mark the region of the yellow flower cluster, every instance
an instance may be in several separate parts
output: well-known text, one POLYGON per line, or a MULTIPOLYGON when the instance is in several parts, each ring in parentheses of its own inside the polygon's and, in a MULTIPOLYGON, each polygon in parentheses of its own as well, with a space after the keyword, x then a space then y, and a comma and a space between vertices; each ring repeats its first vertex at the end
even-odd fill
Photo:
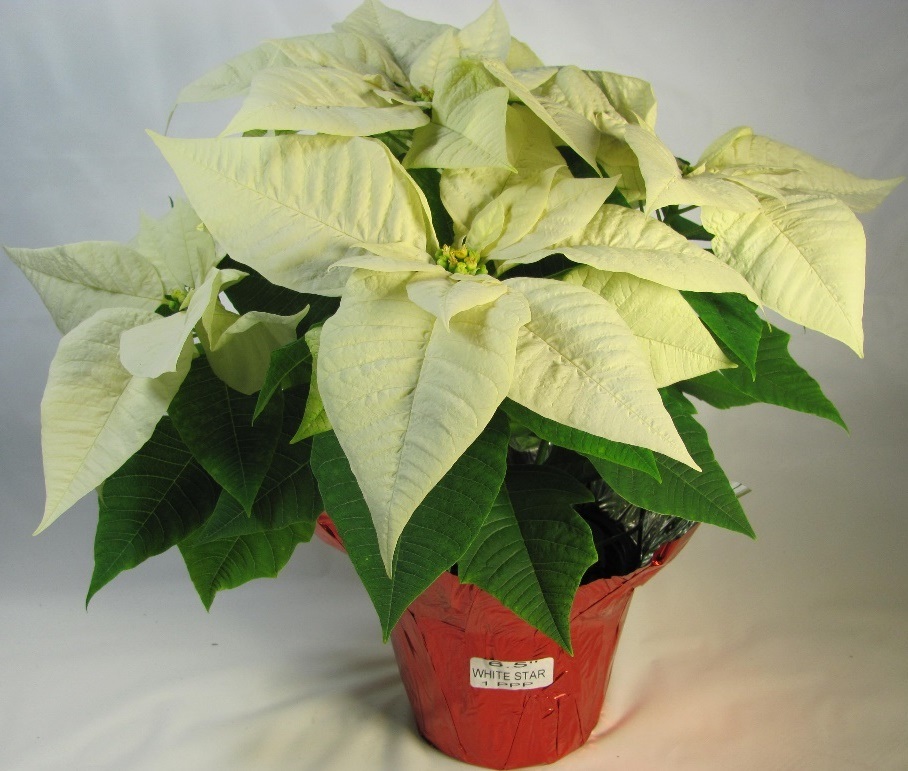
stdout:
POLYGON ((453 273, 473 275, 488 274, 487 267, 482 262, 478 252, 465 246, 453 248, 449 245, 444 245, 441 249, 437 250, 435 256, 435 263, 453 273))

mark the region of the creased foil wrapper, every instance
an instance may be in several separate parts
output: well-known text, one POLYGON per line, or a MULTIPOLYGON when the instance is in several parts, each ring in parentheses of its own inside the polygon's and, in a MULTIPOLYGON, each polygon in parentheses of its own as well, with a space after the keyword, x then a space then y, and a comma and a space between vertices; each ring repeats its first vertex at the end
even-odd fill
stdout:
MULTIPOLYGON (((390 634, 402 679, 421 734, 443 753, 471 764, 498 769, 510 769, 554 762, 584 744, 599 720, 617 643, 634 589, 647 581, 682 549, 693 533, 693 529, 656 549, 650 564, 624 576, 599 579, 579 588, 571 612, 571 638, 575 655, 569 656, 557 644, 525 622, 488 593, 473 585, 461 584, 455 575, 445 572, 411 605, 390 634), (531 662, 552 657, 554 670, 552 685, 535 689, 477 688, 470 684, 471 659, 478 658, 503 662, 531 662)), ((317 533, 322 539, 343 551, 337 532, 325 514, 321 516, 317 533)))

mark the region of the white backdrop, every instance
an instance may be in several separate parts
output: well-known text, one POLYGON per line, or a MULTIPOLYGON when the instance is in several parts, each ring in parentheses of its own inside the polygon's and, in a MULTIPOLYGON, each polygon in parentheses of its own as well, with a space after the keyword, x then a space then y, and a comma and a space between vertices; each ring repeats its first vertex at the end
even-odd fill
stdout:
MULTIPOLYGON (((867 354, 862 362, 840 344, 794 329, 793 352, 839 407, 852 432, 807 416, 759 405, 727 414, 702 410, 716 453, 731 477, 746 481, 756 491, 744 501, 759 541, 703 527, 682 556, 634 598, 603 718, 590 745, 557 766, 566 769, 903 769, 908 767, 908 530, 903 467, 906 447, 908 188, 905 184, 880 210, 862 217, 868 234, 867 354)), ((91 571, 95 502, 87 498, 37 539, 30 536, 43 508, 38 415, 40 395, 58 335, 31 287, 5 258, 0 261, 1 438, 0 459, 0 769, 24 769, 414 770, 462 767, 427 748, 415 732, 389 647, 382 646, 374 613, 346 560, 318 544, 302 545, 282 576, 219 595, 209 615, 201 608, 176 553, 157 558, 118 579, 82 610, 91 571)), ((143 129, 161 130, 180 86, 261 39, 325 31, 357 5, 353 0, 57 0, 0 0, 0 243, 33 248, 83 240, 127 240, 136 232, 139 209, 160 216, 179 187, 143 129)), ((868 177, 908 175, 908 6, 901 0, 735 2, 710 0, 636 2, 501 0, 515 33, 547 61, 622 72, 650 79, 660 100, 660 134, 676 153, 692 160, 722 131, 741 123, 868 177)), ((462 26, 483 11, 485 0, 398 0, 406 13, 462 26)), ((222 128, 224 109, 188 107, 179 110, 170 133, 184 136, 222 128)))

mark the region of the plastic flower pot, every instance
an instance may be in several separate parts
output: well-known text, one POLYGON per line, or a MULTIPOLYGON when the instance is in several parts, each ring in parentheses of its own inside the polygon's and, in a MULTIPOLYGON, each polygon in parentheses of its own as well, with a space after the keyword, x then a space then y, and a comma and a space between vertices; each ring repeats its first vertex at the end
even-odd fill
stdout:
MULTIPOLYGON (((597 580, 579 588, 571 613, 572 656, 510 611, 491 595, 473 585, 462 584, 454 574, 444 573, 410 606, 392 632, 391 639, 402 678, 420 733, 440 751, 470 764, 503 770, 553 762, 585 744, 600 717, 618 640, 634 590, 647 581, 682 549, 694 530, 658 549, 651 564, 624 576, 597 580)), ((343 548, 331 521, 322 514, 318 535, 339 549, 343 548)))

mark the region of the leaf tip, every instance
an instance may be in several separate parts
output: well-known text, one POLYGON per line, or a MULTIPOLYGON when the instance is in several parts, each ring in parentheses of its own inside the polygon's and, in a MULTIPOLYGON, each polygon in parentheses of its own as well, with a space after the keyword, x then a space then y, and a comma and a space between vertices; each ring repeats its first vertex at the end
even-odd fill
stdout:
POLYGON ((687 453, 685 458, 678 458, 676 459, 688 466, 695 471, 702 474, 703 469, 700 467, 689 453, 687 453))
POLYGON ((169 160, 168 154, 174 149, 173 146, 181 140, 163 135, 151 129, 146 129, 146 133, 151 139, 157 147, 160 152, 169 160))
POLYGON ((112 576, 108 573, 106 577, 102 574, 98 574, 97 565, 91 577, 90 583, 85 600, 85 610, 88 611, 89 605, 94 596, 106 585, 109 583, 116 574, 112 576))
POLYGON ((570 656, 574 656, 573 648, 570 633, 570 623, 569 619, 565 619, 566 623, 560 623, 556 621, 556 627, 554 631, 558 632, 556 636, 550 638, 570 656))
POLYGON ((737 532, 738 532, 748 537, 752 540, 757 541, 757 536, 755 531, 745 516, 739 527, 736 528, 737 532))
POLYGON ((32 534, 32 536, 37 536, 43 532, 56 520, 59 515, 48 508, 45 512, 41 522, 32 534))

